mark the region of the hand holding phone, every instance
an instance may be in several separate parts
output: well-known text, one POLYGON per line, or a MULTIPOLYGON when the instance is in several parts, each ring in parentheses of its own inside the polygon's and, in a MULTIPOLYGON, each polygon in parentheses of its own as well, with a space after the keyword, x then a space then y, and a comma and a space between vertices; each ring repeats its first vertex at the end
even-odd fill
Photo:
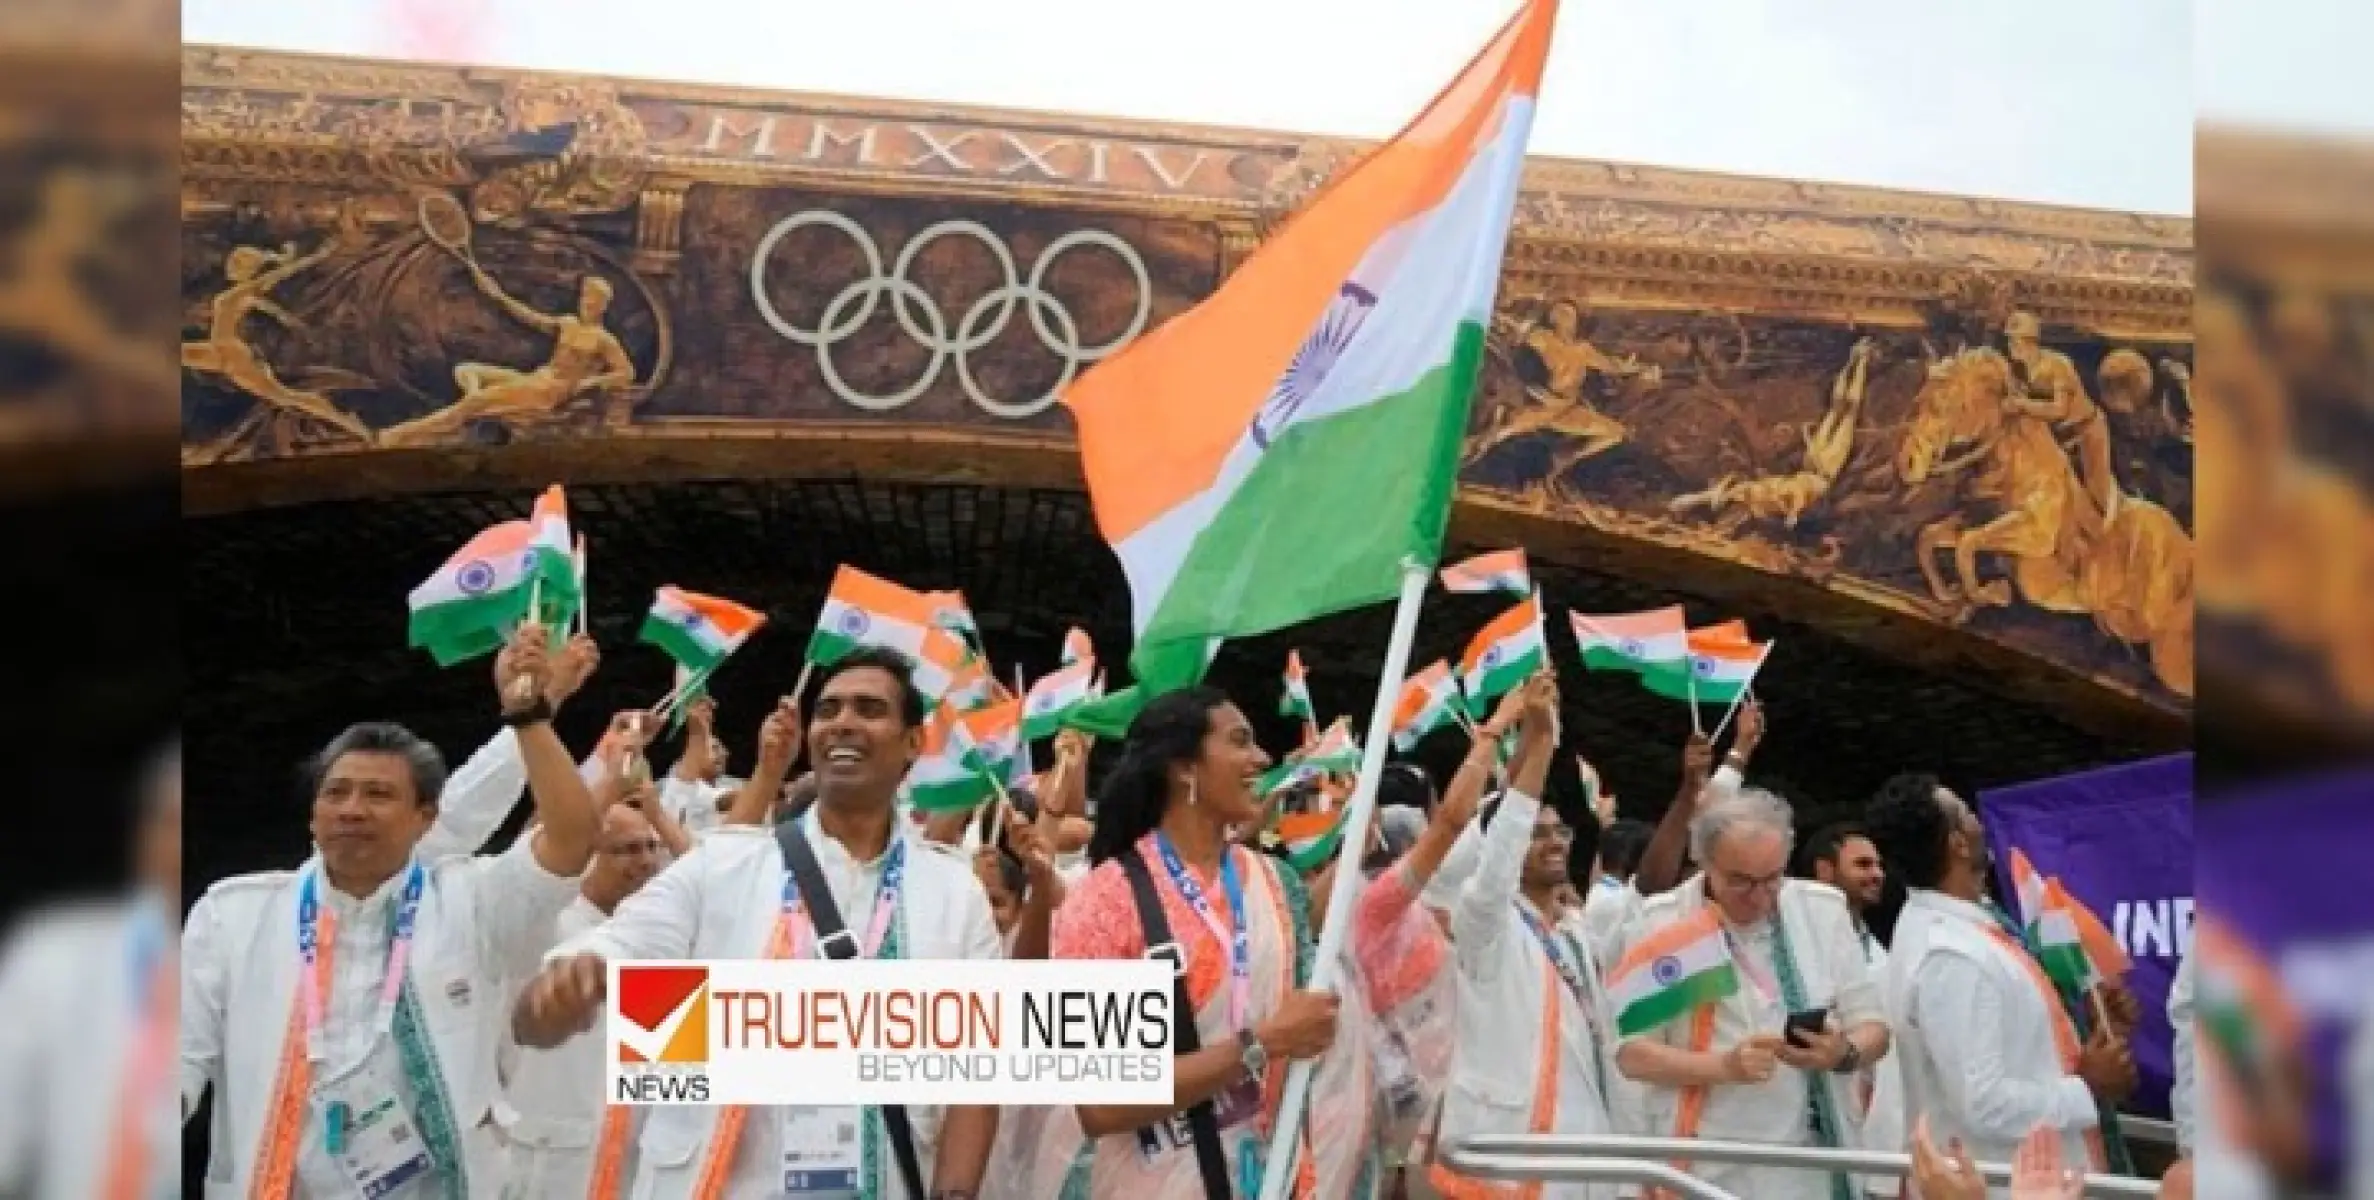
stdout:
POLYGON ((1783 1035, 1788 1045, 1794 1048, 1809 1048, 1808 1034, 1819 1034, 1825 1030, 1830 1010, 1827 1005, 1819 1008, 1797 1011, 1789 1014, 1784 1025, 1783 1035))

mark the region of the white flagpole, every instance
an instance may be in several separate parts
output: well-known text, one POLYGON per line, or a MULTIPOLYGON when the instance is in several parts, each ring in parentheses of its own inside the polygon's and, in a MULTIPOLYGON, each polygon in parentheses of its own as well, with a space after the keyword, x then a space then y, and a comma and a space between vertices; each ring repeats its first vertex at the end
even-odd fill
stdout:
POLYGON ((1688 705, 1692 719, 1694 734, 1704 734, 1699 704, 1695 689, 1696 653, 1688 649, 1685 642, 1685 654, 1683 665, 1688 705))
POLYGON ((1754 679, 1758 675, 1773 646, 1777 643, 1777 637, 1766 642, 1764 647, 1757 660, 1755 669, 1751 673, 1749 681, 1734 698, 1722 719, 1718 724, 1709 740, 1719 739, 1743 701, 1752 691, 1754 679))
MULTIPOLYGON (((1359 775, 1343 825, 1326 917, 1318 938, 1309 990, 1333 993, 1337 987, 1338 963, 1350 931, 1360 875, 1358 867, 1374 816, 1376 796, 1390 738, 1376 733, 1391 730, 1393 713, 1414 642, 1417 620, 1433 570, 1411 559, 1404 562, 1402 584, 1369 726, 1373 734, 1363 747, 1359 775)), ((1317 1060, 1297 1060, 1289 1068, 1265 1163, 1260 1200, 1283 1200, 1296 1171, 1295 1154, 1299 1148, 1304 1112, 1317 1060)))

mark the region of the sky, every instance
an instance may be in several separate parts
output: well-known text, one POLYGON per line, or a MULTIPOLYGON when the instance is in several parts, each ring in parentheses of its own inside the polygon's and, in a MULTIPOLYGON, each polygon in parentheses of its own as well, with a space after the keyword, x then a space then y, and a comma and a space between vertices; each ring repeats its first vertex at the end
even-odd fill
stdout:
MULTIPOLYGON (((2374 44, 2374 5, 2361 0, 2198 0, 2206 53, 2196 57, 2194 0, 1565 0, 1531 144, 1535 153, 2161 213, 2190 213, 2195 93, 2212 114, 2294 126, 2374 128, 2374 90, 2352 85, 2346 47, 2374 44)), ((183 0, 184 40, 337 54, 435 58, 606 75, 1049 110, 1362 137, 1386 136, 1415 113, 1515 8, 1513 0, 1204 0, 1191 6, 1108 0, 183 0)))

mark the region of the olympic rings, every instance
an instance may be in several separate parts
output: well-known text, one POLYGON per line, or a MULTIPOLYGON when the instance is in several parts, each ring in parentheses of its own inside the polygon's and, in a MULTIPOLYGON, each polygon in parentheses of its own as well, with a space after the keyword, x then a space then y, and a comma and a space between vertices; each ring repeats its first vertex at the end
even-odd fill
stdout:
POLYGON ((814 208, 787 216, 770 228, 754 249, 749 274, 751 291, 762 318, 787 341, 814 349, 824 382, 837 398, 866 412, 894 412, 925 394, 953 358, 958 384, 973 405, 994 416, 1018 421, 1045 411, 1084 368, 1111 355, 1144 331, 1151 314, 1152 288, 1149 270, 1139 253, 1124 239, 1103 230, 1079 228, 1045 245, 1024 277, 1003 237, 975 220, 953 219, 932 224, 909 239, 885 273, 884 253, 864 226, 842 212, 814 208), (766 289, 767 266, 784 237, 812 225, 833 229, 853 241, 864 259, 865 275, 847 284, 827 302, 814 328, 799 328, 777 310, 766 289), (1137 298, 1131 321, 1119 335, 1099 345, 1082 345, 1078 322, 1067 306, 1043 287, 1051 267, 1067 251, 1098 247, 1118 257, 1134 276, 1137 298), (931 355, 917 379, 886 395, 859 390, 842 377, 831 350, 870 321, 885 295, 901 330, 931 355), (1044 394, 1017 402, 986 395, 972 371, 969 355, 1003 335, 1019 302, 1040 342, 1063 363, 1058 377, 1044 394), (948 235, 967 237, 986 247, 1002 274, 1003 283, 985 293, 964 312, 952 332, 934 297, 908 275, 924 248, 948 235))

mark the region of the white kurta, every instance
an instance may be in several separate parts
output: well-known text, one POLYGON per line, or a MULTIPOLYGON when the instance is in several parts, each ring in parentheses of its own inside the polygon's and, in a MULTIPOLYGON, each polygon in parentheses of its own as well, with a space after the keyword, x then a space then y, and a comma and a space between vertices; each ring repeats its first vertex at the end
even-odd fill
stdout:
MULTIPOLYGON (((185 1118, 209 1084, 215 1089, 216 1118, 206 1186, 208 1196, 245 1195, 271 1110, 272 1091, 301 969, 295 934, 300 886, 317 861, 304 869, 233 876, 214 884, 192 909, 183 930, 179 1089, 185 1118)), ((577 881, 545 872, 524 838, 500 856, 454 856, 428 864, 409 969, 449 1098, 472 1180, 491 1177, 490 1113, 497 1092, 496 1053, 508 1026, 501 981, 526 974, 552 942, 555 918, 577 892, 577 881)), ((324 886, 322 897, 337 921, 324 1026, 326 1057, 317 1074, 341 1074, 375 1055, 396 1056, 391 1038, 375 1036, 373 1026, 387 955, 390 916, 408 873, 401 871, 370 896, 358 899, 324 886)), ((317 1196, 344 1194, 317 1119, 309 1119, 298 1164, 299 1190, 317 1196)))
POLYGON ((2064 1132, 2064 1155, 2072 1162, 2088 1161, 2086 1133, 2099 1125, 2096 1105, 2085 1081, 2065 1072, 2052 1030, 2056 998, 2040 994, 2023 962, 1987 933, 1994 919, 1977 905, 1933 891, 1913 889, 1899 918, 1882 992, 1897 1041, 1895 1052, 1904 1086, 1906 1127, 1925 1114, 1938 1146, 1960 1137, 1975 1160, 2009 1162, 2027 1133, 2042 1121, 2064 1132))
MULTIPOLYGON (((1778 902, 1777 919, 1785 921, 1807 1008, 1829 1007, 1835 1028, 1842 1030, 1885 1019, 1877 986, 1868 971, 1844 897, 1834 887, 1792 878, 1784 882, 1778 902)), ((1809 1085, 1825 1088, 1840 1124, 1840 1144, 1849 1149, 1860 1145, 1860 1111, 1850 1077, 1780 1067, 1763 1083, 1711 1087, 1696 1134, 1709 1139, 1803 1146, 1815 1144, 1808 1119, 1809 1085)), ((1751 929, 1731 929, 1734 955, 1745 955, 1738 991, 1717 1003, 1710 1050, 1722 1053, 1756 1035, 1780 1035, 1789 1011, 1778 986, 1774 921, 1768 920, 1751 929)), ((1830 1177, 1815 1172, 1706 1163, 1692 1165, 1692 1174, 1738 1196, 1778 1200, 1828 1200, 1830 1177)), ((1636 934, 1641 937, 1696 913, 1709 905, 1702 875, 1645 903, 1636 934)), ((1667 1136, 1675 1132, 1683 1090, 1651 1085, 1645 1088, 1648 1129, 1667 1136)), ((1678 1020, 1644 1036, 1678 1048, 1689 1048, 1690 1021, 1678 1020)))
MULTIPOLYGON (((1600 1044, 1591 1031, 1608 1021, 1603 998, 1594 995, 1580 1002, 1563 982, 1518 910, 1519 888, 1539 801, 1511 791, 1477 844, 1475 866, 1452 912, 1452 936, 1459 974, 1458 1048, 1435 1145, 1444 1147, 1480 1133, 1531 1133, 1538 1083, 1546 1055, 1555 1071, 1549 1132, 1580 1134, 1612 1133, 1608 1107, 1596 1082, 1603 1068, 1600 1044), (1543 1045, 1545 1000, 1558 1004, 1558 1045, 1543 1045)), ((1543 1190, 1545 1200, 1604 1200, 1617 1194, 1613 1185, 1553 1184, 1543 1190)))
MULTIPOLYGON (((593 1028, 549 1050, 526 1049, 506 1039, 499 1059, 503 1087, 493 1113, 503 1157, 502 1196, 525 1198, 584 1196, 591 1178, 599 1129, 603 1118, 606 1057, 601 1016, 593 1028)), ((556 918, 556 943, 588 932, 607 918, 606 914, 581 895, 556 918)))
MULTIPOLYGON (((1862 1119, 1862 1147, 1877 1151, 1910 1153, 1910 1130, 1904 1114, 1903 1085, 1896 1055, 1893 1051, 1875 1064, 1869 1064, 1858 1074, 1857 1093, 1868 1093, 1869 1102, 1862 1119)), ((1871 979, 1876 989, 1884 979, 1890 952, 1867 928, 1857 931, 1871 979)), ((1863 1176, 1863 1190, 1871 1196, 1894 1197, 1901 1193, 1901 1179, 1897 1175, 1863 1176)))
MULTIPOLYGON (((590 952, 615 960, 762 958, 779 910, 786 870, 772 828, 722 825, 619 906, 609 921, 556 947, 551 957, 590 952)), ((931 850, 909 824, 894 820, 893 835, 907 844, 901 911, 905 931, 904 956, 910 959, 997 959, 1002 953, 986 897, 968 864, 931 850)), ((638 1140, 635 1195, 640 1200, 689 1197, 721 1110, 709 1107, 662 1107, 648 1113, 638 1140)), ((862 863, 822 833, 813 808, 800 819, 838 910, 858 934, 872 913, 887 854, 862 863)), ((725 1200, 760 1200, 778 1195, 781 1182, 779 1112, 759 1108, 746 1121, 725 1186, 725 1200)), ((909 1109, 925 1184, 929 1187, 942 1113, 937 1107, 909 1109)), ((888 1200, 906 1195, 885 1137, 878 1194, 888 1200)))
MULTIPOLYGON (((86 902, 29 914, 11 931, 0 959, 0 1073, 16 1084, 17 1097, 0 1104, 0 1194, 34 1200, 81 1200, 103 1194, 118 1141, 131 1061, 142 1030, 145 982, 134 977, 135 937, 158 937, 156 968, 170 970, 170 925, 162 900, 86 902)), ((152 1196, 176 1195, 179 1183, 179 1126, 167 1082, 159 1078, 151 1099, 144 1136, 152 1196)))

